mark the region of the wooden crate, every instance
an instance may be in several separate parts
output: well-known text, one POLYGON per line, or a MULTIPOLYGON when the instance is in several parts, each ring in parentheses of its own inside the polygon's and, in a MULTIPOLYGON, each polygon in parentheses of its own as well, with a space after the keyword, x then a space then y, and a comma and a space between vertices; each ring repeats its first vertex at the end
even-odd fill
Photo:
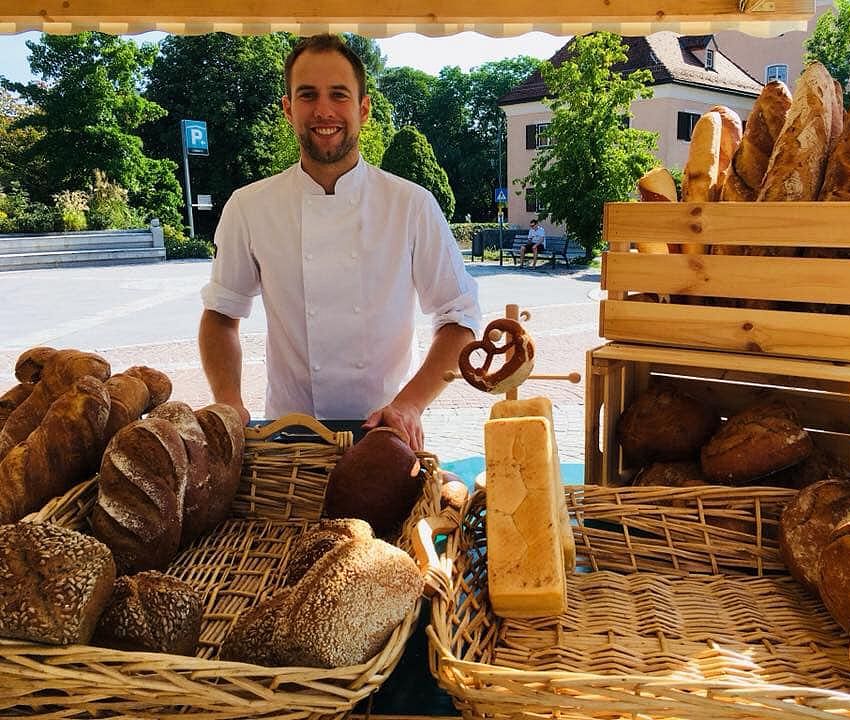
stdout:
POLYGON ((609 250, 603 255, 602 288, 608 292, 600 307, 600 335, 610 340, 808 358, 850 360, 850 260, 828 258, 674 254, 653 255, 630 252, 632 245, 639 242, 702 243, 713 245, 753 245, 800 248, 850 248, 850 203, 837 202, 777 203, 608 203, 605 208, 603 236, 609 250), (731 300, 774 300, 782 309, 753 309, 720 306, 731 300), (637 292, 673 296, 673 303, 653 303, 630 300, 637 292), (831 307, 829 312, 812 311, 808 303, 831 307), (705 303, 705 298, 721 299, 714 305, 705 303))
POLYGON ((616 436, 616 425, 622 413, 655 379, 663 379, 685 392, 716 408, 725 418, 767 395, 778 396, 795 408, 803 425, 811 432, 817 446, 850 462, 850 366, 832 362, 769 357, 737 353, 690 350, 621 343, 611 343, 587 352, 585 408, 585 484, 620 485, 628 483, 639 468, 625 466, 616 436))

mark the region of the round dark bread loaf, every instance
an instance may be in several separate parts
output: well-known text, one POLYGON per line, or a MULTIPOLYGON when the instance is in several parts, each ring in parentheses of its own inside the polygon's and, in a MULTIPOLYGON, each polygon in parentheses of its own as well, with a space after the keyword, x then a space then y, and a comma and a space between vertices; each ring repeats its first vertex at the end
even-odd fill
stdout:
POLYGON ((838 523, 850 510, 850 482, 833 479, 827 479, 815 483, 799 491, 783 510, 780 521, 779 546, 782 557, 791 575, 815 596, 820 595, 820 587, 822 552, 828 543, 832 532, 838 523))
POLYGON ((0 526, 0 636, 61 645, 89 643, 96 623, 112 591, 116 570, 109 548, 94 538, 50 523, 21 523, 0 526))
POLYGON ((155 407, 149 414, 148 418, 161 418, 171 423, 178 432, 184 444, 188 460, 187 478, 183 506, 181 545, 186 546, 211 527, 207 516, 212 496, 209 468, 208 450, 206 436, 192 409, 188 404, 178 401, 167 401, 155 407))
POLYGON ((641 469, 634 479, 632 485, 637 486, 654 486, 685 487, 700 486, 710 484, 709 480, 703 475, 699 463, 695 461, 679 461, 677 462, 657 462, 645 468, 641 469))
POLYGON ((812 453, 801 462, 772 474, 760 480, 766 485, 796 489, 801 489, 821 480, 830 478, 850 480, 850 467, 841 459, 815 445, 812 453))
POLYGON ((104 453, 99 476, 98 498, 91 515, 93 533, 112 550, 120 574, 129 574, 150 569, 163 569, 177 552, 181 535, 183 506, 188 468, 188 458, 181 435, 170 422, 160 418, 146 418, 134 422, 120 430, 111 440, 104 453))
POLYGON ((228 516, 240 482, 244 448, 244 427, 239 412, 229 405, 217 403, 203 408, 194 413, 207 441, 207 446, 210 490, 205 519, 202 524, 205 531, 225 520, 228 516))
POLYGON ((387 427, 379 427, 368 432, 365 437, 345 452, 329 475, 323 513, 330 518, 361 518, 370 524, 376 536, 385 537, 398 530, 419 497, 423 480, 416 455, 395 430, 387 427))
POLYGON ((752 406, 729 418, 725 424, 702 449, 701 458, 703 472, 713 481, 721 483, 745 484, 803 461, 813 450, 813 443, 807 431, 801 426, 793 409, 785 403, 777 401, 766 401, 752 406))
POLYGON ((277 666, 339 667, 364 663, 382 648, 395 628, 414 606, 422 590, 423 580, 414 562, 405 552, 380 540, 356 538, 336 544, 317 560, 295 585, 286 588, 271 599, 240 616, 222 648, 221 658, 277 666))
POLYGON ((294 543, 287 568, 286 586, 290 586, 296 584, 316 562, 321 557, 338 545, 353 539, 370 539, 374 537, 371 526, 365 521, 357 519, 324 519, 308 531, 300 536, 294 543))
POLYGON ((850 631, 850 517, 846 513, 836 524, 821 552, 819 565, 820 569, 819 584, 820 595, 832 618, 847 631, 850 631))
POLYGON ((617 422, 616 433, 627 466, 645 466, 657 461, 673 461, 697 459, 702 446, 719 426, 720 417, 711 407, 665 383, 660 383, 652 386, 638 397, 623 413, 617 422))
POLYGON ((177 578, 154 571, 149 571, 130 576, 118 577, 111 596, 95 629, 92 644, 122 650, 157 652, 189 656, 194 655, 199 637, 202 617, 202 599, 191 586, 177 578))

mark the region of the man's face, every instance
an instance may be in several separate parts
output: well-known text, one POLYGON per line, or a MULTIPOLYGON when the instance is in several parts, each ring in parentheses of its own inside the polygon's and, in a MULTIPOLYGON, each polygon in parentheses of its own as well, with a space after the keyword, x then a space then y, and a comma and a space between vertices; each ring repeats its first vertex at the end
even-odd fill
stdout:
POLYGON ((353 68, 346 58, 338 52, 316 52, 306 51, 296 59, 291 72, 291 97, 283 97, 283 111, 298 137, 303 153, 316 163, 334 164, 347 159, 355 159, 358 153, 358 142, 361 125, 368 119, 370 104, 368 96, 359 100, 359 88, 353 68))

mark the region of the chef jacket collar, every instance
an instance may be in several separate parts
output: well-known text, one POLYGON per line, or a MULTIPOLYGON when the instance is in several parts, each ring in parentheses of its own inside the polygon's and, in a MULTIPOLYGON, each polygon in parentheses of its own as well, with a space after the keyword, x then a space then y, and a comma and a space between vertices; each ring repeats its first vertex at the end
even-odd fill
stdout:
MULTIPOLYGON (((353 168, 342 175, 336 182, 334 195, 344 197, 359 196, 362 184, 366 176, 366 166, 362 155, 360 155, 357 163, 353 168)), ((324 188, 305 172, 299 161, 296 170, 303 192, 312 195, 326 195, 324 188)))

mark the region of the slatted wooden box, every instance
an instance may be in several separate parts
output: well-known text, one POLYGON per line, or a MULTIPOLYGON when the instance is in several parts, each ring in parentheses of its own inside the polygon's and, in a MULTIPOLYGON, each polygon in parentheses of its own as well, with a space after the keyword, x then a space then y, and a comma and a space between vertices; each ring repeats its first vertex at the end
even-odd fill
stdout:
POLYGON ((850 365, 834 362, 770 357, 750 354, 691 350, 623 343, 611 343, 587 352, 586 360, 585 429, 585 483, 617 486, 627 484, 640 468, 626 466, 616 436, 616 425, 622 413, 653 381, 662 380, 716 408, 724 418, 768 395, 781 398, 795 408, 803 424, 811 433, 817 446, 850 462, 850 365))
POLYGON ((600 335, 608 340, 775 355, 850 361, 850 260, 818 257, 773 257, 703 254, 652 255, 629 252, 633 244, 645 242, 692 243, 783 248, 850 249, 850 203, 835 202, 781 203, 610 203, 605 206, 603 235, 609 250, 603 255, 602 288, 608 292, 600 307, 600 335), (638 292, 673 296, 673 303, 638 302, 633 299, 638 292), (773 301, 773 309, 728 307, 738 301, 773 301))

